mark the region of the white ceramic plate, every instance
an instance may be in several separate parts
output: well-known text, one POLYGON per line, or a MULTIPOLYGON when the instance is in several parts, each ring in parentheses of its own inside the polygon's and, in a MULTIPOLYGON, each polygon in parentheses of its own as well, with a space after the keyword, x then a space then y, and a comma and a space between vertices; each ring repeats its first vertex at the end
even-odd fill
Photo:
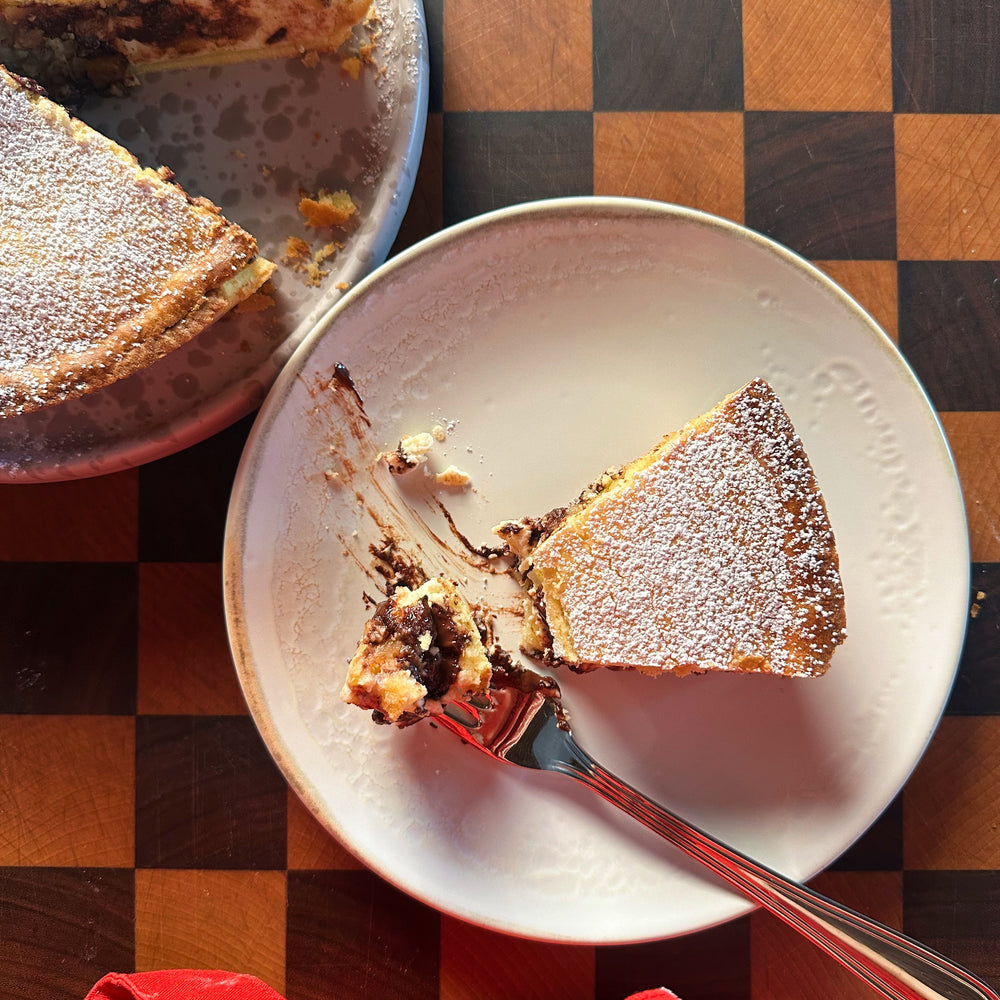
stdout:
MULTIPOLYGON (((810 265, 758 235, 708 215, 660 204, 612 199, 570 199, 503 210, 448 230, 395 258, 346 296, 294 356, 262 409, 238 474, 227 532, 225 566, 229 629, 239 674, 256 723, 287 778, 320 820, 376 871, 415 897, 461 918, 516 935, 567 942, 622 943, 679 935, 743 914, 750 907, 651 834, 564 777, 500 766, 425 722, 402 731, 372 725, 366 712, 340 704, 337 693, 366 616, 371 519, 352 491, 324 477, 341 460, 330 444, 352 447, 344 419, 322 380, 339 361, 352 373, 379 445, 438 422, 450 432, 432 454, 432 469, 454 462, 472 475, 473 490, 437 493, 472 545, 489 544, 492 524, 566 503, 603 469, 632 458, 754 376, 765 375, 780 393, 812 458, 837 534, 847 597, 849 637, 824 679, 803 680, 713 675, 658 679, 609 672, 559 676, 580 742, 625 780, 759 859, 801 880, 827 865, 862 833, 899 791, 934 729, 950 689, 964 633, 969 560, 963 504, 949 452, 930 403, 890 341, 848 296, 810 265)), ((418 471, 413 481, 378 482, 419 513, 414 529, 430 573, 459 566, 437 540, 451 537, 428 499, 430 478, 418 471)), ((467 569, 469 594, 512 604, 514 583, 467 569)), ((516 621, 501 615, 506 640, 516 648, 516 621)))
MULTIPOLYGON (((300 236, 316 250, 335 235, 308 230, 297 210, 299 190, 347 189, 359 206, 360 225, 343 240, 344 248, 324 265, 330 272, 317 287, 281 263, 275 277, 277 307, 265 312, 230 316, 144 372, 83 398, 0 423, 0 482, 54 481, 114 472, 178 451, 218 431, 258 406, 288 356, 344 291, 385 260, 402 221, 414 184, 426 123, 428 58, 421 0, 375 0, 381 25, 374 52, 375 62, 354 81, 341 72, 341 55, 326 55, 312 68, 299 59, 259 61, 209 69, 165 72, 145 77, 141 86, 124 99, 92 99, 77 113, 90 124, 125 145, 146 165, 168 164, 188 191, 210 198, 232 219, 256 235, 263 254, 278 263, 289 235, 300 236)), ((358 41, 367 41, 371 34, 358 28, 358 41)))

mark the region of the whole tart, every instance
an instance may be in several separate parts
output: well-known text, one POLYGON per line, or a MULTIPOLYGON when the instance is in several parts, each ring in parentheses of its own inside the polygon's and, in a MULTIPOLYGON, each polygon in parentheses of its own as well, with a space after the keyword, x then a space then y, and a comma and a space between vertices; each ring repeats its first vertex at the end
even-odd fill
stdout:
POLYGON ((0 304, 0 418, 25 413, 88 393, 137 372, 186 342, 260 288, 275 266, 258 255, 256 241, 205 199, 188 196, 166 169, 143 169, 129 152, 73 117, 32 82, 0 68, 0 304))
POLYGON ((603 477, 570 506, 540 517, 505 522, 494 529, 515 555, 528 597, 522 641, 524 651, 582 672, 601 667, 632 669, 655 675, 717 670, 807 676, 823 675, 846 632, 845 603, 835 539, 824 500, 803 444, 780 400, 766 381, 757 378, 722 400, 715 408, 665 437, 647 454, 603 477))

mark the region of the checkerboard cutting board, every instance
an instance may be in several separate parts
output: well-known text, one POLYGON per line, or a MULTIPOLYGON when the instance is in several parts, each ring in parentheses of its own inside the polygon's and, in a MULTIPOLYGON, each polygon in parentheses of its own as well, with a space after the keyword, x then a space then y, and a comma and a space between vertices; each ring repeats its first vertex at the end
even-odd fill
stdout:
MULTIPOLYGON (((561 195, 626 195, 681 203, 746 224, 814 261, 857 298, 893 338, 927 389, 953 448, 966 499, 973 557, 968 639, 946 717, 913 777, 872 830, 815 883, 822 891, 900 927, 998 984, 1000 974, 1000 356, 1000 21, 975 0, 710 0, 671 2, 429 0, 425 7, 432 55, 431 111, 421 173, 397 246, 503 204, 561 195)), ((614 1000, 642 987, 664 984, 688 1000, 869 997, 867 990, 767 916, 758 914, 681 939, 611 948, 549 945, 509 938, 441 916, 388 887, 329 838, 288 791, 246 714, 226 645, 219 566, 226 501, 249 420, 202 444, 137 470, 91 480, 0 489, 0 818, 0 997, 79 998, 105 971, 182 966, 227 967, 259 975, 291 1000, 401 996, 450 1000, 532 997, 614 1000)))

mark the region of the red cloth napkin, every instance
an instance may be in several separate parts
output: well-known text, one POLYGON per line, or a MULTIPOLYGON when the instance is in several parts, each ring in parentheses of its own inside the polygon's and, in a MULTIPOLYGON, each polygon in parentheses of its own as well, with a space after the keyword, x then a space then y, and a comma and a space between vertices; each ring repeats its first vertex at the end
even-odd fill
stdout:
POLYGON ((104 976, 87 995, 86 1000, 284 1000, 278 993, 259 979, 249 975, 213 970, 164 970, 129 974, 113 973, 104 976))
MULTIPOLYGON (((85 1000, 284 1000, 277 992, 255 977, 249 975, 213 970, 165 970, 132 974, 114 973, 106 975, 90 990, 85 1000)), ((676 995, 664 988, 654 988, 631 995, 625 1000, 679 1000, 676 995)))

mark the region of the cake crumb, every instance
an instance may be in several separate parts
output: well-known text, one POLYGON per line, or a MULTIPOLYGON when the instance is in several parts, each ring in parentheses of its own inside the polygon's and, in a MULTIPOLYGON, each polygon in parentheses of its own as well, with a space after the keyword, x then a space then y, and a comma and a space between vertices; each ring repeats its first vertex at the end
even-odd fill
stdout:
POLYGON ((296 271, 305 274, 310 285, 315 287, 321 284, 323 278, 329 275, 330 269, 320 266, 343 248, 343 244, 335 241, 328 242, 314 252, 306 241, 296 236, 289 236, 286 241, 285 250, 281 258, 282 262, 296 271))
POLYGON ((434 440, 431 434, 427 432, 421 432, 414 435, 404 435, 400 440, 395 450, 390 452, 383 452, 378 455, 379 460, 384 461, 393 475, 401 475, 427 462, 427 454, 433 446, 434 440))
POLYGON ((274 288, 269 281, 254 293, 235 307, 234 313, 251 313, 265 311, 275 306, 274 288))
POLYGON ((367 31, 369 36, 367 41, 360 42, 356 47, 346 53, 339 63, 342 75, 353 80, 359 79, 364 66, 376 66, 376 72, 383 72, 377 67, 374 55, 382 32, 382 24, 380 15, 374 10, 374 5, 363 23, 363 28, 367 31))
POLYGON ((309 259, 311 255, 311 251, 308 243, 304 240, 295 236, 288 236, 286 242, 285 249, 281 259, 285 264, 292 264, 303 263, 309 259))
MULTIPOLYGON (((401 475, 412 470, 428 461, 428 456, 434 445, 445 441, 448 431, 442 423, 435 423, 430 430, 402 436, 395 450, 379 453, 377 459, 386 463, 390 471, 395 475, 401 475)), ((435 473, 428 469, 427 475, 441 485, 452 487, 465 487, 472 481, 468 473, 452 464, 443 470, 435 473)))
POLYGON ((342 244, 334 242, 329 242, 313 253, 313 262, 317 264, 327 259, 335 254, 338 250, 342 248, 342 244))
POLYGON ((359 210, 346 189, 333 192, 321 188, 315 198, 305 195, 300 198, 298 208, 308 226, 315 228, 342 227, 352 219, 359 210))
POLYGON ((341 60, 340 67, 342 74, 355 81, 359 79, 363 65, 361 58, 357 55, 350 55, 341 60))
POLYGON ((976 590, 970 609, 970 617, 974 619, 977 618, 982 608, 981 602, 984 601, 987 595, 983 590, 976 590))
POLYGON ((451 487, 463 487, 468 486, 471 480, 469 474, 454 465, 450 465, 445 469, 437 474, 434 479, 439 483, 451 487))
POLYGON ((318 286, 330 272, 328 268, 321 267, 321 263, 336 253, 343 245, 338 243, 328 243, 312 253, 312 258, 306 266, 306 272, 311 286, 318 286))

